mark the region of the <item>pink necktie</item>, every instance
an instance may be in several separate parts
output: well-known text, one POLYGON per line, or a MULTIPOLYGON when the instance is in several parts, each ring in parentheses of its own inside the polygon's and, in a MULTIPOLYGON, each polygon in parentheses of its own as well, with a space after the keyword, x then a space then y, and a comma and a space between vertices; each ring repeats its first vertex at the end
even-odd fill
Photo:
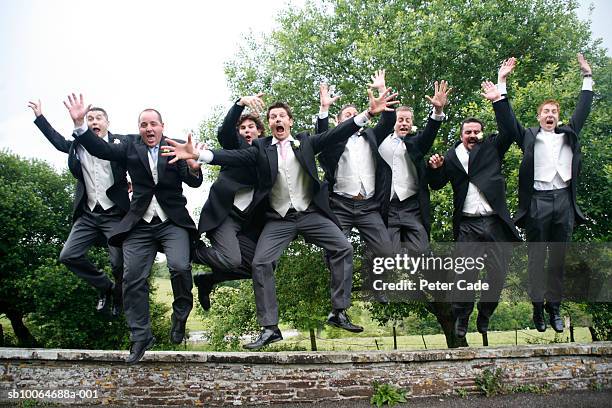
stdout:
POLYGON ((280 144, 280 152, 282 161, 286 161, 286 146, 289 141, 289 140, 286 139, 279 142, 280 144))

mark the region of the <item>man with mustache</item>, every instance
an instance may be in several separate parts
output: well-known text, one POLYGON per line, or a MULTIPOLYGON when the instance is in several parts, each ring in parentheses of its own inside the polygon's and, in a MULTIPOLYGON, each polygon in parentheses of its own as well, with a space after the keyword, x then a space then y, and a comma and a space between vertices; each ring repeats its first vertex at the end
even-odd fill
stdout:
POLYGON ((267 220, 256 247, 252 270, 258 321, 263 328, 257 340, 245 345, 246 349, 258 349, 274 342, 282 340, 282 335, 278 327, 278 306, 275 289, 274 268, 283 251, 298 234, 303 235, 306 241, 322 247, 330 253, 332 311, 326 321, 330 324, 352 331, 362 331, 360 327, 352 324, 345 311, 348 307, 350 297, 345 294, 344 277, 352 271, 352 247, 339 228, 339 222, 329 207, 327 185, 319 180, 314 156, 327 147, 340 142, 353 134, 373 116, 391 108, 397 102, 392 100, 396 95, 389 95, 390 89, 376 99, 369 89, 370 109, 327 132, 311 136, 305 133, 292 136, 291 131, 293 123, 291 110, 287 104, 280 102, 268 107, 267 118, 273 136, 256 140, 250 148, 230 151, 221 150, 196 152, 190 142, 183 144, 169 142, 174 151, 166 155, 176 155, 175 159, 197 159, 202 162, 221 165, 257 166, 258 183, 253 200, 256 204, 267 198, 269 206, 266 216, 267 220))
MULTIPOLYGON (((207 246, 199 239, 193 255, 193 262, 209 265, 214 273, 194 275, 194 282, 198 289, 198 300, 204 310, 210 310, 210 294, 215 284, 226 281, 251 278, 251 264, 255 250, 257 240, 261 231, 263 214, 254 215, 255 209, 253 205, 254 189, 257 184, 257 175, 255 167, 239 167, 223 165, 218 177, 211 187, 208 198, 202 209, 198 226, 198 235, 206 234, 212 245, 207 246)), ((218 132, 217 136, 222 148, 230 150, 247 148, 266 131, 258 114, 264 107, 261 94, 241 97, 228 112, 218 132), (250 113, 242 114, 246 106, 252 109, 250 113)))
POLYGON ((138 117, 140 140, 134 143, 112 144, 105 143, 83 124, 87 109, 81 94, 79 99, 73 94, 65 104, 75 125, 75 137, 91 154, 102 159, 116 161, 125 166, 130 174, 134 189, 129 211, 114 229, 109 241, 110 245, 123 246, 124 262, 124 309, 132 343, 126 363, 131 364, 138 362, 155 343, 150 324, 148 278, 159 246, 166 256, 174 297, 170 340, 179 345, 184 338, 186 321, 193 305, 190 254, 191 243, 195 238, 197 230, 186 208, 186 199, 183 195, 182 182, 196 188, 202 184, 202 174, 196 162, 178 161, 169 163, 167 158, 162 156, 160 151, 166 147, 169 139, 163 135, 164 125, 159 111, 150 108, 142 111, 138 117))
MULTIPOLYGON (((524 128, 517 120, 507 99, 493 105, 501 132, 507 132, 514 138, 523 152, 523 157, 519 170, 519 208, 515 217, 516 225, 525 228, 528 243, 528 270, 530 281, 530 295, 533 305, 533 319, 536 329, 541 332, 546 330, 544 310, 548 312, 550 325, 557 332, 563 332, 563 321, 560 315, 560 306, 563 294, 563 280, 565 265, 565 254, 572 235, 574 225, 584 223, 586 219, 577 205, 576 192, 581 163, 581 150, 578 136, 589 115, 593 98, 592 69, 582 54, 578 54, 578 61, 583 78, 582 89, 575 109, 567 126, 560 124, 560 103, 553 99, 547 99, 540 104, 537 111, 538 127, 524 128), (545 266, 548 252, 548 264, 545 270, 545 266)), ((506 94, 506 79, 515 67, 515 58, 510 58, 504 64, 498 76, 498 85, 501 93, 506 94)))
MULTIPOLYGON (((513 142, 512 135, 503 132, 484 138, 483 133, 484 124, 478 119, 472 117, 464 119, 460 126, 461 139, 442 157, 436 153, 430 158, 428 172, 429 184, 434 190, 442 189, 450 180, 453 190, 454 207, 453 220, 453 235, 458 244, 458 256, 475 259, 482 258, 487 272, 485 281, 490 289, 481 291, 478 307, 477 330, 484 335, 488 330, 489 320, 497 305, 507 271, 511 252, 511 248, 508 242, 521 240, 513 223, 506 203, 505 182, 501 169, 504 156, 513 142)), ((454 291, 453 311, 456 318, 455 333, 458 338, 465 337, 470 316, 473 310, 475 295, 475 291, 454 291)), ((487 81, 482 83, 483 96, 495 104, 500 103, 501 95, 493 83, 487 81)), ((475 267, 462 273, 456 272, 454 286, 456 290, 458 281, 475 282, 480 271, 475 267)))
MULTIPOLYGON (((122 305, 123 256, 121 248, 108 246, 109 256, 114 282, 102 271, 97 268, 86 256, 89 249, 101 240, 106 244, 114 228, 129 209, 128 185, 126 177, 126 168, 122 164, 101 159, 92 155, 76 140, 68 140, 56 131, 42 114, 41 100, 28 102, 36 117, 34 123, 56 149, 68 154, 68 168, 77 180, 73 209, 73 224, 69 235, 60 254, 59 260, 71 271, 86 281, 98 291, 99 297, 96 308, 98 312, 116 317, 121 313, 122 305)), ((107 144, 132 143, 129 136, 114 135, 108 131, 109 124, 108 115, 104 109, 97 107, 90 107, 86 114, 87 127, 107 144)))

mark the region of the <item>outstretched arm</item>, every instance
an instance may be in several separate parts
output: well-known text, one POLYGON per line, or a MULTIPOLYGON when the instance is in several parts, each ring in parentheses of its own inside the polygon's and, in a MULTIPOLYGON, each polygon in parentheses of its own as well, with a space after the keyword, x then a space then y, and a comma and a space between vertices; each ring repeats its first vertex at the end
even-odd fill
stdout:
POLYGON ((325 83, 321 83, 319 87, 320 95, 320 107, 319 112, 315 126, 315 134, 322 133, 329 129, 329 108, 341 97, 338 95, 331 98, 329 91, 329 85, 325 83))
POLYGON ((386 86, 385 73, 386 73, 385 69, 383 69, 376 71, 371 77, 372 83, 368 84, 368 86, 372 89, 376 89, 378 92, 379 96, 386 91, 387 87, 386 86))
MULTIPOLYGON (((389 111, 385 111, 382 112, 380 120, 373 129, 378 145, 392 132, 396 121, 396 115, 395 110, 389 111)), ((369 86, 372 89, 377 89, 380 97, 386 90, 385 82, 385 70, 383 69, 375 72, 375 74, 371 76, 372 82, 369 86)))
POLYGON ((68 110, 75 127, 75 131, 74 136, 85 148, 92 155, 105 160, 125 162, 127 143, 111 144, 106 142, 87 128, 84 118, 88 110, 91 105, 85 105, 83 95, 79 95, 78 99, 74 93, 68 96, 68 102, 64 101, 64 104, 68 110))
POLYGON ((236 127, 238 121, 244 109, 244 105, 240 105, 236 102, 230 109, 226 115, 222 124, 219 128, 217 134, 217 138, 221 146, 226 149, 235 149, 240 147, 240 136, 236 127))
POLYGON ((203 177, 202 172, 199 165, 194 166, 195 162, 194 160, 179 160, 177 163, 177 168, 178 168, 181 181, 185 183, 189 186, 195 188, 199 187, 203 181, 203 177))
POLYGON ((583 78, 583 84, 577 104, 569 124, 576 134, 579 134, 590 113, 593 96, 592 85, 593 87, 592 71, 590 66, 582 54, 578 53, 577 56, 583 78))
POLYGON ((431 148, 443 120, 445 116, 443 110, 444 106, 448 103, 448 96, 452 89, 448 87, 447 81, 443 80, 439 84, 437 80, 434 83, 434 95, 431 97, 427 95, 425 97, 432 105, 434 110, 428 121, 424 131, 418 134, 416 142, 422 154, 426 154, 431 148))
POLYGON ((501 94, 503 95, 506 94, 506 88, 507 78, 513 71, 516 65, 516 58, 511 57, 503 61, 498 71, 498 79, 497 84, 501 94))
POLYGON ((42 114, 41 102, 39 99, 37 102, 33 101, 29 101, 28 105, 33 111, 36 117, 34 123, 55 148, 60 151, 65 153, 69 153, 72 142, 57 132, 51 125, 42 114))
MULTIPOLYGON (((499 125, 499 119, 498 121, 498 128, 499 134, 493 139, 500 158, 504 158, 503 157, 515 139, 513 136, 513 131, 511 126, 505 127, 499 125)), ((502 96, 498 88, 490 81, 484 81, 481 85, 483 91, 481 95, 493 103, 499 102, 505 99, 502 96)), ((512 118, 507 118, 506 121, 512 122, 514 118, 512 114, 512 118)), ((506 110, 506 114, 508 114, 509 110, 506 110)), ((496 118, 497 120, 497 113, 496 118)))
MULTIPOLYGON (((251 146, 245 149, 229 150, 210 150, 206 148, 197 149, 193 144, 191 135, 188 135, 188 140, 184 144, 167 138, 168 146, 163 147, 161 155, 174 157, 168 162, 172 164, 180 160, 185 160, 189 162, 196 160, 199 164, 206 163, 217 165, 228 165, 244 167, 247 166, 255 166, 257 162, 257 146, 251 146)), ((194 166, 190 165, 193 170, 194 166)))
POLYGON ((400 103, 395 99, 397 93, 391 94, 391 89, 387 89, 384 93, 375 98, 371 90, 368 88, 369 105, 369 109, 356 116, 351 120, 347 120, 335 128, 323 133, 312 136, 310 139, 312 143, 314 153, 317 154, 326 147, 346 140, 360 128, 365 125, 370 118, 385 111, 394 111, 393 105, 400 103))

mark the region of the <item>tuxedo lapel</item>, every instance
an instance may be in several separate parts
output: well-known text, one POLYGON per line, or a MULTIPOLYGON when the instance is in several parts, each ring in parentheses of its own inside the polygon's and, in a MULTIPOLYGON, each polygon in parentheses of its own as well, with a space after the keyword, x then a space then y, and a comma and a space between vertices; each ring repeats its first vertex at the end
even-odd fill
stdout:
POLYGON ((448 157, 449 161, 462 172, 467 175, 467 174, 456 153, 455 149, 457 145, 456 145, 451 149, 449 150, 448 157))
POLYGON ((539 130, 539 128, 528 128, 525 133, 523 148, 526 153, 530 153, 528 154, 532 159, 534 154, 535 142, 536 136, 539 130))
POLYGON ((150 177, 153 178, 152 172, 150 167, 148 153, 148 146, 143 143, 139 143, 134 145, 138 156, 145 168, 150 177))
POLYGON ((473 167, 473 164, 481 148, 483 142, 474 145, 471 151, 469 151, 468 170, 468 174, 473 167))
MULTIPOLYGON (((124 177, 125 171, 125 170, 120 167, 118 163, 114 161, 110 161, 111 167, 113 174, 114 179, 115 181, 119 180, 124 177)), ((115 140, 119 140, 121 143, 121 139, 118 138, 113 135, 109 132, 108 135, 109 139, 109 143, 114 144, 115 140)))
MULTIPOLYGON (((302 150, 299 146, 297 147, 293 147, 294 145, 292 142, 291 147, 292 149, 296 158, 301 165, 303 169, 307 171, 310 176, 315 178, 317 177, 313 174, 313 170, 305 160, 302 150)), ((303 143, 299 140, 301 139, 296 139, 300 144, 303 143)))
POLYGON ((271 143, 272 139, 268 140, 269 145, 265 147, 265 152, 268 159, 269 168, 271 179, 271 184, 273 185, 276 179, 278 170, 278 158, 277 147, 271 143))
POLYGON ((158 183, 162 180, 166 170, 168 163, 168 157, 164 156, 161 156, 162 148, 162 146, 167 146, 166 138, 165 137, 161 139, 160 145, 158 151, 157 163, 158 183))

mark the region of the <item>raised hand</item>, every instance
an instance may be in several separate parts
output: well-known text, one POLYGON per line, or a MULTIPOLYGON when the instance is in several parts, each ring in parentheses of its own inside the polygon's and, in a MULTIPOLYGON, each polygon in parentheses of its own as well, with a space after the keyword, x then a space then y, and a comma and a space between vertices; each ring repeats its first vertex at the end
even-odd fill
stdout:
POLYGON ((506 83, 507 76, 513 71, 516 65, 516 58, 512 57, 510 57, 502 62, 498 72, 498 83, 506 83))
POLYGON ((28 102, 28 106, 32 109, 36 117, 38 117, 42 115, 41 102, 39 98, 37 102, 31 101, 28 102))
POLYGON ((188 135, 187 142, 181 143, 175 141, 171 139, 165 139, 169 146, 162 146, 161 150, 161 156, 175 156, 168 163, 172 164, 179 160, 197 160, 199 157, 199 153, 194 146, 192 140, 192 136, 190 132, 188 135))
POLYGON ((320 112, 327 112, 330 106, 334 104, 341 96, 340 95, 331 97, 329 93, 329 85, 325 83, 321 83, 319 86, 320 94, 320 112))
POLYGON ((262 97, 265 93, 259 93, 255 95, 245 96, 241 97, 238 103, 243 106, 249 107, 252 112, 260 115, 264 111, 265 107, 262 97))
POLYGON ((394 111, 393 105, 399 104, 400 101, 393 99, 397 97, 398 93, 392 93, 391 88, 388 88, 377 97, 379 98, 375 98, 371 89, 368 89, 369 107, 368 112, 373 115, 379 114, 384 111, 394 111))
POLYGON ((430 157, 428 164, 432 169, 436 169, 441 168, 444 162, 444 157, 439 155, 440 154, 435 154, 430 157))
POLYGON ((87 112, 92 105, 85 105, 83 95, 79 94, 78 100, 76 96, 73 92, 71 95, 68 95, 68 103, 64 100, 63 102, 65 106, 68 110, 70 115, 73 120, 75 126, 82 126, 87 112))
POLYGON ((500 99, 501 99, 501 94, 499 90, 497 88, 495 84, 494 84, 490 81, 484 81, 481 85, 483 92, 480 94, 487 99, 492 102, 494 102, 500 99))
POLYGON ((578 53, 577 56, 581 71, 581 72, 583 76, 592 75, 592 71, 590 66, 587 61, 581 53, 578 53))
POLYGON ((372 83, 368 84, 369 87, 373 89, 377 89, 379 93, 379 95, 383 93, 386 89, 385 80, 385 70, 383 69, 375 72, 371 77, 372 83))
POLYGON ((443 80, 441 82, 435 81, 434 86, 434 97, 425 96, 434 107, 435 113, 439 115, 443 113, 443 108, 448 102, 448 95, 452 88, 449 88, 447 81, 443 80))

